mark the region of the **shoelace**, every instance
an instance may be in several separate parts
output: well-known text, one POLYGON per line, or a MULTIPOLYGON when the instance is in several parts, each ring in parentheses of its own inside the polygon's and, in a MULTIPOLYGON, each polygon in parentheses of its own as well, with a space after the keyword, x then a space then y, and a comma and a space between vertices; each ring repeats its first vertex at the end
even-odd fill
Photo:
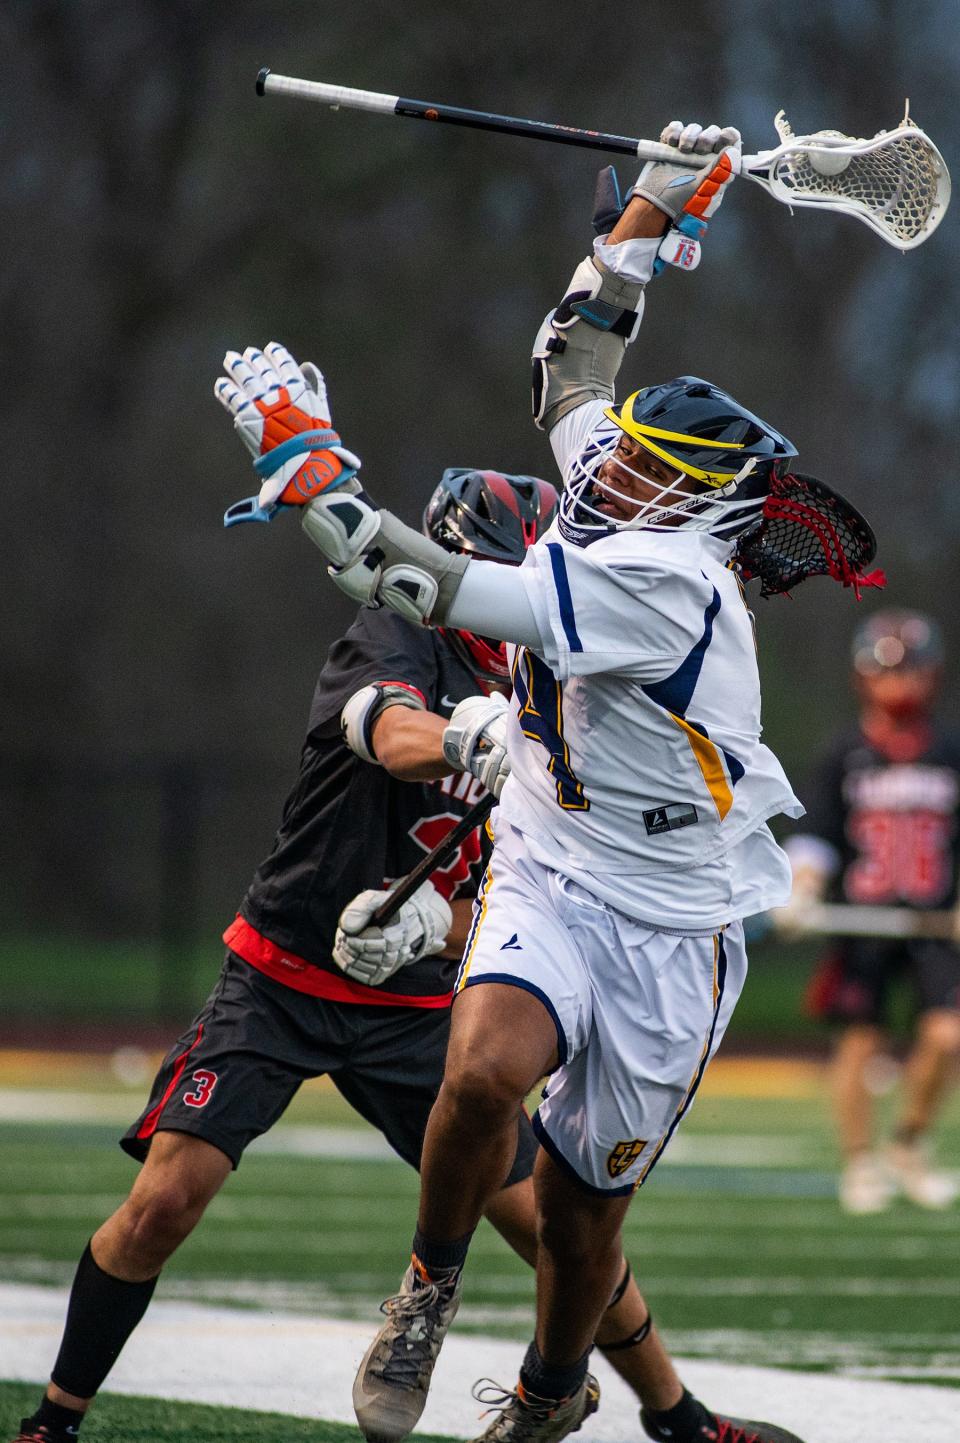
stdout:
POLYGON ((540 1405, 521 1399, 516 1390, 507 1390, 490 1378, 482 1378, 473 1385, 471 1392, 476 1401, 487 1405, 480 1418, 486 1417, 487 1413, 499 1410, 502 1416, 492 1426, 491 1437, 497 1437, 497 1429, 505 1428, 508 1423, 513 1425, 509 1436, 512 1443, 522 1443, 536 1426, 552 1417, 562 1403, 567 1403, 569 1399, 554 1401, 540 1405), (518 1411, 510 1414, 513 1404, 517 1405, 518 1411))
POLYGON ((437 1318, 429 1316, 429 1310, 441 1303, 440 1289, 434 1282, 420 1286, 412 1292, 399 1294, 385 1300, 381 1305, 380 1311, 400 1324, 404 1331, 389 1342, 389 1352, 382 1364, 371 1370, 387 1382, 402 1387, 416 1386, 423 1364, 430 1361, 437 1318), (411 1337, 411 1325, 420 1319, 421 1330, 411 1337))
POLYGON ((745 1429, 733 1424, 730 1420, 717 1418, 719 1431, 712 1435, 719 1443, 759 1443, 760 1435, 755 1431, 748 1434, 745 1429))

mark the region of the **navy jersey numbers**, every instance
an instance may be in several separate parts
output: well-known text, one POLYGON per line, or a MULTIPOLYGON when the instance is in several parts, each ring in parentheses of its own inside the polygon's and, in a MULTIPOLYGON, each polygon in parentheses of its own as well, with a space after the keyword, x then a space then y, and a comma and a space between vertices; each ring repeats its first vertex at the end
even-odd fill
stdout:
POLYGON ((541 658, 523 648, 518 648, 513 665, 513 686, 518 705, 518 720, 524 735, 540 743, 548 754, 547 770, 555 781, 558 804, 566 810, 589 811, 590 801, 585 797, 583 787, 571 768, 569 748, 563 736, 562 686, 541 658))

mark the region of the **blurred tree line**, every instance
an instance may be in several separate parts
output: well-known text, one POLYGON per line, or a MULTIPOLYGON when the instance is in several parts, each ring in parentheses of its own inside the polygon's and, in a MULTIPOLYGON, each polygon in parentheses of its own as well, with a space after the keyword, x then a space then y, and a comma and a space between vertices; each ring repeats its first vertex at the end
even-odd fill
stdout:
MULTIPOLYGON (((255 97, 257 68, 650 137, 674 116, 739 124, 750 150, 775 143, 771 116, 783 105, 797 132, 827 125, 864 135, 898 122, 905 98, 951 162, 958 155, 954 83, 960 56, 955 0, 810 0, 801 8, 743 0, 691 0, 683 7, 537 0, 508 8, 485 0, 259 4, 188 0, 19 0, 0 15, 5 70, 0 195, 4 240, 2 393, 7 454, 3 532, 2 763, 5 850, 0 895, 9 928, 134 929, 162 845, 176 845, 178 819, 164 810, 157 770, 191 759, 173 790, 195 804, 208 887, 197 904, 205 922, 225 919, 270 840, 319 665, 351 614, 293 523, 223 532, 224 506, 255 489, 255 479, 211 392, 224 349, 277 339, 326 370, 337 427, 362 457, 372 492, 412 521, 447 464, 551 472, 549 447, 528 421, 529 342, 587 246, 596 154, 520 140, 255 97)), ((709 234, 700 271, 658 279, 623 379, 636 385, 688 371, 714 379, 780 427, 799 445, 802 466, 843 489, 874 523, 890 588, 857 604, 828 582, 812 582, 791 601, 759 603, 768 737, 796 775, 850 704, 846 690, 848 636, 858 618, 886 602, 929 607, 960 652, 953 594, 960 515, 953 442, 960 391, 957 210, 926 247, 903 257, 850 219, 790 212, 744 183, 709 234)))

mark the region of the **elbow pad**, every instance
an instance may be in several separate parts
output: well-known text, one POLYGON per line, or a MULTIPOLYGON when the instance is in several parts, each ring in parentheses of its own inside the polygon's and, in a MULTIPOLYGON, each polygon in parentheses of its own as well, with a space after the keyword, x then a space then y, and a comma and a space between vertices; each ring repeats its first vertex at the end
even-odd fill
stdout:
POLYGON ((613 401, 615 381, 628 344, 634 339, 643 313, 643 283, 615 275, 591 255, 576 268, 561 305, 547 316, 535 340, 533 355, 533 417, 538 428, 550 430, 563 415, 589 400, 613 401))
POLYGON ((336 492, 322 495, 303 508, 302 527, 331 563, 329 573, 340 589, 362 605, 387 606, 408 621, 442 626, 469 562, 468 557, 452 553, 400 521, 389 511, 379 510, 366 494, 358 490, 353 493, 336 492))
POLYGON ((350 697, 341 712, 341 729, 344 742, 353 753, 365 761, 378 764, 372 741, 373 722, 388 708, 396 705, 426 711, 426 700, 419 691, 408 684, 397 681, 386 681, 365 685, 350 697))

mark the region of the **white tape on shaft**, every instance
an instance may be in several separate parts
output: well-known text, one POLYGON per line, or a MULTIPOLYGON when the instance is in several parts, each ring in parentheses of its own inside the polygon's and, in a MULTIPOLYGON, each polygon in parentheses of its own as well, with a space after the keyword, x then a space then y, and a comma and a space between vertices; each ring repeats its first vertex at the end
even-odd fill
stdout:
POLYGON ((379 113, 393 114, 400 97, 279 75, 271 72, 263 79, 263 93, 282 93, 333 107, 340 106, 379 113))
POLYGON ((953 915, 950 911, 927 911, 902 907, 839 905, 820 904, 811 907, 804 920, 803 930, 811 933, 869 937, 910 938, 939 938, 947 940, 951 939, 954 922, 953 915))
POLYGON ((675 148, 656 141, 640 140, 637 147, 637 155, 640 160, 660 162, 676 165, 681 165, 689 169, 702 169, 714 164, 718 157, 715 153, 703 154, 681 153, 675 148))

